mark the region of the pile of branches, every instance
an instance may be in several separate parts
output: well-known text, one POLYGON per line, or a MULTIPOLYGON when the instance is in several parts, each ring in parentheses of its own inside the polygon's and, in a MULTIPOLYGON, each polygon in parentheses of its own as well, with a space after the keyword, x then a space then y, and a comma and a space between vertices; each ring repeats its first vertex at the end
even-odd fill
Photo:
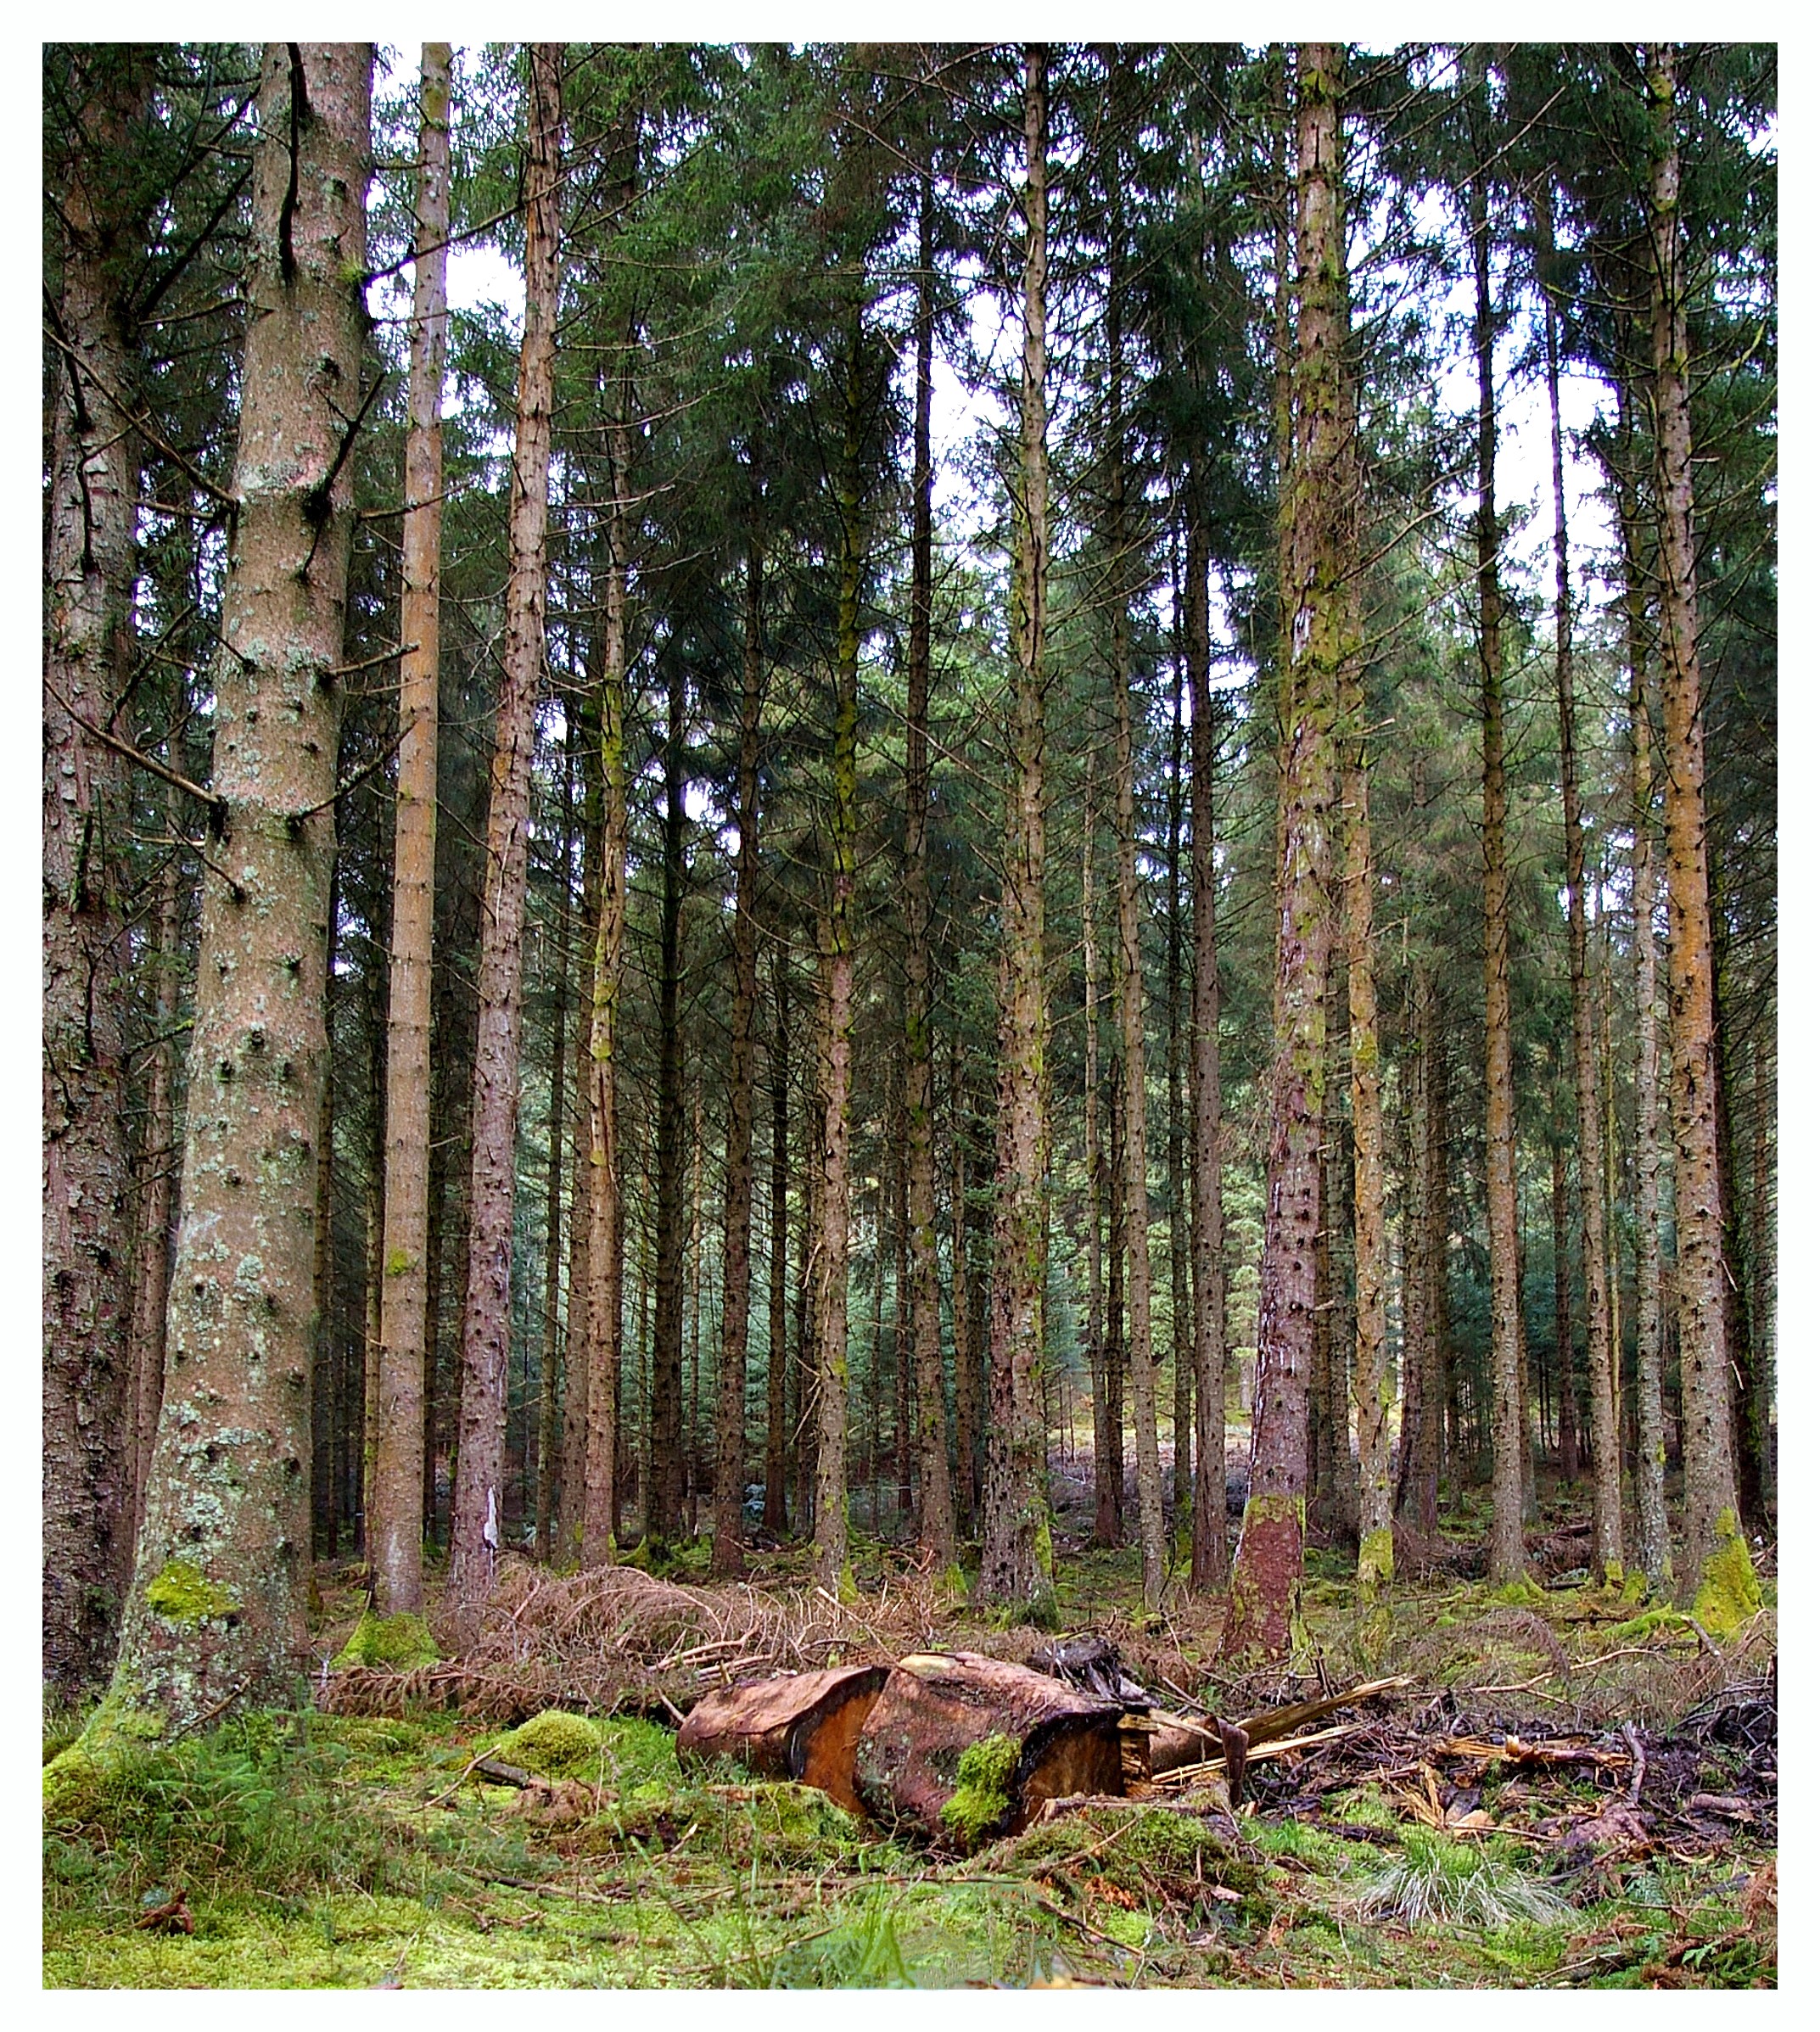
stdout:
POLYGON ((327 1676, 320 1705, 338 1714, 400 1714, 415 1702, 451 1706, 477 1718, 514 1723, 552 1705, 587 1712, 662 1713, 678 1721, 703 1693, 756 1676, 847 1663, 888 1663, 904 1651, 932 1646, 941 1612, 932 1582, 917 1572, 887 1577, 879 1595, 845 1603, 820 1586, 770 1591, 742 1584, 690 1587, 620 1565, 558 1576, 524 1559, 504 1561, 473 1640, 457 1657, 411 1671, 358 1666, 327 1676))

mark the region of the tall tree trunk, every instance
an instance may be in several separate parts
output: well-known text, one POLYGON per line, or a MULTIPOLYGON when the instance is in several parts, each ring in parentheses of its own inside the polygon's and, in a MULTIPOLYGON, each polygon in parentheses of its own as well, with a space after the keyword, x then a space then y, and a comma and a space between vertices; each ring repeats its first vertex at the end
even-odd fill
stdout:
POLYGON ((1665 827, 1668 897, 1669 1085, 1676 1150, 1677 1305, 1683 1383, 1688 1581, 1697 1586, 1717 1559, 1749 1569, 1739 1525, 1724 1332, 1710 910, 1705 816, 1704 754, 1684 268, 1680 232, 1676 60, 1672 45, 1646 46, 1650 152, 1649 229, 1656 490, 1660 519, 1665 827))
POLYGON ((1208 556, 1199 460, 1190 476, 1190 512, 1185 545, 1185 635, 1190 706, 1190 820, 1193 915, 1193 966, 1190 1071, 1193 1145, 1191 1172, 1196 1474, 1190 1575, 1190 1592, 1202 1597, 1221 1588, 1228 1570, 1225 1443, 1226 1341, 1217 903, 1212 792, 1216 753, 1210 683, 1211 649, 1207 585, 1208 556))
POLYGON ((1387 1425, 1391 1392, 1386 1361, 1386 1265, 1383 1141, 1373 918, 1374 873, 1369 832, 1365 705, 1359 662, 1350 657, 1341 674, 1341 708, 1344 720, 1341 779, 1345 851, 1342 887, 1348 993, 1353 1156, 1353 1240, 1355 1312, 1352 1395, 1358 1427, 1357 1598, 1361 1608, 1369 1607, 1392 1577, 1392 1481, 1387 1425))
POLYGON ((1156 1375, 1152 1346, 1144 999, 1137 865, 1137 835, 1125 556, 1121 249, 1116 210, 1111 227, 1106 327, 1109 429, 1108 533, 1114 579, 1112 611, 1119 959, 1118 1004, 1123 1076, 1123 1174, 1117 1184, 1124 1196, 1128 1303, 1128 1350, 1135 1418, 1141 1581, 1146 1606, 1160 1603, 1165 1573, 1165 1524, 1157 1430, 1156 1375))
POLYGON ((1107 1548, 1117 1543, 1117 1499, 1113 1481, 1114 1452, 1103 1312, 1101 1225, 1107 1190, 1099 1120, 1100 1078, 1098 1046, 1097 935, 1093 854, 1096 814, 1090 781, 1084 798, 1082 841, 1081 907, 1084 951, 1084 1145, 1088 1181, 1088 1346, 1094 1418, 1095 1510, 1093 1543, 1107 1548))
POLYGON ((788 1529, 787 1472, 789 1433, 787 1388, 789 1366, 787 1305, 788 1223, 788 1003, 786 947, 781 937, 774 938, 772 974, 775 1016, 770 1056, 770 1230, 765 1465, 763 1521, 765 1531, 781 1539, 788 1529))
MULTIPOLYGON (((659 971, 659 1041, 655 1313, 651 1354, 646 1534, 660 1543, 675 1539, 683 1528, 686 1475, 683 1389, 683 1357, 686 1257, 688 1231, 684 1212, 683 1052, 680 1012, 681 923, 686 820, 685 800, 686 677, 680 658, 673 652, 669 663, 664 765, 665 798, 663 832, 659 971)), ((597 998, 602 968, 597 958, 597 998)))
POLYGON ((832 760, 833 803, 828 842, 833 863, 824 943, 824 1119, 816 1299, 820 1429, 816 1471, 815 1538, 817 1578, 829 1590, 849 1589, 846 1477, 847 1306, 855 882, 858 820, 857 691, 860 637, 860 602, 864 543, 861 490, 863 305, 855 276, 847 333, 843 392, 843 447, 838 480, 839 540, 835 707, 832 760))
POLYGON ((1561 796, 1565 842, 1571 1021, 1587 1306, 1593 1481, 1593 1566, 1608 1583, 1622 1579, 1623 1557, 1619 1437, 1611 1408, 1614 1402, 1615 1342, 1605 1273, 1604 1149, 1597 1100, 1590 993, 1588 981, 1583 837, 1577 769, 1570 564, 1560 425, 1559 332, 1552 275, 1554 248, 1553 191, 1549 186, 1537 209, 1537 259, 1545 277, 1545 348, 1551 434, 1551 468, 1554 510, 1555 679, 1560 731, 1561 796))
POLYGON ((1660 886, 1655 850, 1653 738, 1649 678, 1650 652, 1637 488, 1621 481, 1621 526, 1624 546, 1629 684, 1633 1015, 1637 1027, 1635 1188, 1637 1209, 1637 1391, 1638 1437, 1636 1477, 1643 1566, 1654 1587, 1665 1590, 1673 1579, 1665 1486, 1660 1162, 1660 1037, 1657 1016, 1657 953, 1655 920, 1660 886))
POLYGON ((893 1172, 893 1225, 895 1250, 893 1291, 893 1370, 895 1389, 894 1453, 897 1478, 897 1508, 900 1516, 911 1514, 914 1494, 911 1436, 915 1412, 910 1324, 906 1317, 906 1298, 909 1289, 909 1227, 907 1206, 907 1167, 904 1161, 905 1128, 902 1104, 892 1128, 893 1172))
POLYGON ((1296 318, 1289 573, 1285 585, 1288 654, 1283 676, 1278 915, 1263 1257, 1260 1285, 1251 1485, 1230 1587, 1224 1649, 1280 1656, 1298 1640, 1308 1468, 1305 1419, 1314 1337, 1314 1260, 1319 1220, 1319 1146, 1325 1084, 1324 996, 1333 931, 1330 898, 1336 685, 1346 656, 1347 531, 1344 520, 1347 411, 1340 377, 1346 285, 1340 126, 1341 52, 1328 43, 1298 46, 1296 228, 1301 295, 1296 318))
POLYGON ((1044 643, 1049 552, 1046 445, 1047 46, 1032 43, 1024 48, 1025 228, 1019 467, 1012 500, 1013 546, 1011 636, 1016 669, 1012 704, 1012 779, 1007 796, 1000 988, 1000 1079, 989 1362, 990 1415, 988 1421, 979 1599, 1008 1604, 1030 1601, 1050 1579, 1044 1438, 1037 1391, 1043 1345, 1044 1121, 1044 643))
MULTIPOLYGON (((536 1556, 547 1565, 555 1555, 556 1489, 561 1475, 558 1453, 559 1365, 561 1346, 562 1192, 566 1109, 563 1094, 571 1072, 566 1046, 569 948, 572 936, 574 761, 580 744, 580 730, 571 708, 567 709, 560 838, 561 873, 557 925, 557 968, 553 1005, 546 1205, 546 1254, 543 1331, 536 1433, 537 1461, 535 1524, 536 1556)), ((570 1222, 587 1216, 584 1201, 571 1206, 570 1222)), ((582 1301, 572 1285, 570 1305, 582 1301)))
POLYGON ((1183 808, 1183 751, 1182 692, 1179 664, 1173 719, 1167 874, 1168 901, 1167 950, 1168 1033, 1166 1066, 1168 1102, 1168 1197, 1171 1286, 1172 1359, 1173 1371, 1172 1532, 1179 1542, 1187 1539, 1191 1529, 1194 1392, 1185 1175, 1185 1128, 1183 1091, 1181 853, 1183 808))
POLYGON ((1576 1413, 1570 1246, 1570 1219, 1564 1143, 1558 1135, 1549 1138, 1553 1231, 1560 1470, 1564 1483, 1577 1480, 1576 1413))
MULTIPOLYGON (((131 1434, 133 1450, 133 1530, 143 1515, 147 1482, 163 1395, 171 1214, 175 1199, 175 1041, 179 1000, 183 870, 174 848, 160 871, 156 949, 155 1040, 149 1055, 139 1216, 139 1259, 132 1333, 134 1408, 131 1434)), ((180 793, 170 792, 173 806, 180 793)))
POLYGON ((954 1565, 955 1531, 942 1386, 933 1129, 929 929, 932 912, 926 843, 930 785, 927 736, 931 619, 932 468, 931 439, 934 312, 934 180, 927 171, 919 181, 918 287, 916 321, 916 406, 913 431, 911 615, 907 674, 904 858, 905 1187, 911 1276, 910 1322, 919 1408, 916 1451, 920 1548, 938 1571, 954 1565))
POLYGON ((713 1571, 720 1577, 736 1577, 743 1571, 742 1514, 745 1475, 745 1397, 751 1275, 751 1234, 753 1184, 752 1151, 755 1083, 753 1031, 758 997, 759 762, 764 681, 762 620, 763 557, 755 536, 748 547, 736 817, 739 837, 733 946, 734 974, 726 1141, 723 1302, 716 1424, 713 1571))
POLYGON ((446 265, 450 198, 449 137, 450 44, 424 42, 420 67, 421 121, 403 526, 400 678, 385 1106, 386 1152, 375 1468, 368 1539, 379 1614, 419 1613, 423 1608, 422 1520, 430 1085, 429 1062, 437 777, 442 467, 441 406, 447 325, 446 265))
POLYGON ((144 227, 123 161, 148 115, 154 78, 150 46, 90 46, 72 59, 87 92, 81 147, 60 177, 61 289, 50 316, 59 350, 49 435, 43 680, 42 1433, 42 1656, 46 1693, 69 1702, 93 1693, 112 1667, 132 1559, 137 1454, 130 1342, 132 1241, 121 977, 128 960, 117 882, 128 785, 124 763, 89 730, 110 726, 132 670, 138 442, 124 411, 132 341, 126 322, 133 264, 145 258, 144 227))
POLYGON ((311 1430, 312 1541, 320 1556, 334 1560, 339 1554, 340 1495, 338 1440, 339 1367, 334 1325, 333 1170, 334 1081, 332 1050, 337 887, 333 866, 326 918, 329 928, 325 968, 324 1070, 316 1145, 316 1167, 312 1271, 314 1328, 312 1338, 311 1430))
POLYGON ((958 1034, 951 1041, 949 1064, 949 1109, 952 1162, 950 1188, 951 1319, 953 1331, 958 1510, 969 1530, 977 1524, 979 1514, 982 1395, 979 1386, 979 1346, 974 1332, 975 1313, 970 1268, 967 1194, 967 1131, 962 1081, 962 1052, 958 1034))
POLYGON ((1410 1530, 1425 1537, 1438 1531, 1437 1496, 1441 1407, 1438 1380, 1434 1380, 1433 1344, 1436 1329, 1431 1308, 1429 1218, 1431 1144, 1428 1130, 1429 1097, 1433 1080, 1431 981, 1419 965, 1412 974, 1409 994, 1415 1048, 1408 1061, 1404 1115, 1408 1153, 1403 1211, 1403 1425, 1400 1437, 1396 1514, 1410 1530))
POLYGON ((491 776, 481 943, 477 971, 479 1009, 473 1093, 468 1285, 463 1318, 459 1437, 451 1521, 451 1594, 464 1612, 476 1605, 491 1582, 492 1555, 485 1537, 502 1488, 529 788, 536 699, 544 658, 547 503, 560 259, 563 45, 530 45, 526 193, 526 304, 511 483, 510 551, 501 692, 491 776))
POLYGON ((1109 1069, 1109 1145, 1106 1173, 1108 1201, 1106 1325, 1105 1358, 1106 1398, 1107 1454, 1106 1481, 1111 1503, 1108 1546, 1122 1546, 1125 1541, 1125 1378, 1127 1201, 1123 1190, 1124 1121, 1121 1055, 1113 1055, 1109 1069))
POLYGON ((85 1741, 100 1751, 122 1724, 168 1737, 242 1699, 252 1706, 294 1701, 310 1565, 309 1460, 316 1197, 325 1065, 325 973, 348 557, 355 518, 346 419, 357 411, 363 320, 356 278, 366 266, 364 197, 369 172, 372 45, 274 43, 262 52, 247 288, 250 304, 234 494, 240 505, 216 665, 212 870, 205 873, 186 1131, 182 1218, 171 1286, 166 1390, 112 1694, 85 1741))
POLYGON ((1527 1574, 1522 1538, 1520 1378, 1519 1351, 1515 1098, 1510 1023, 1509 873, 1507 862, 1502 595, 1497 570, 1499 540, 1495 495, 1496 418, 1485 112, 1489 87, 1482 58, 1475 101, 1475 165, 1467 198, 1476 293, 1474 339, 1479 370, 1476 539, 1483 769, 1487 1200, 1491 1271, 1491 1354, 1492 1479, 1488 1571, 1496 1581, 1520 1581, 1527 1574))
POLYGON ((820 1196, 822 1170, 820 1140, 826 1127, 826 1024, 821 1007, 826 983, 819 966, 815 982, 815 1056, 813 1076, 805 1084, 800 1176, 805 1185, 799 1196, 801 1223, 798 1261, 797 1336, 798 1415, 792 1429, 795 1436, 794 1468, 798 1483, 797 1531, 807 1538, 814 1530, 820 1427, 820 1340, 815 1300, 820 1273, 818 1260, 821 1235, 820 1196))

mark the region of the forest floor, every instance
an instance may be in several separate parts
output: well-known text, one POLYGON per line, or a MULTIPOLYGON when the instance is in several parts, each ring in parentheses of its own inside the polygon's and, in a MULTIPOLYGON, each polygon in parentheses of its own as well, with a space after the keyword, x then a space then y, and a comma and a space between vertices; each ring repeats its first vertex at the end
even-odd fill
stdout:
MULTIPOLYGON (((657 1577, 630 1566, 564 1580, 509 1560, 479 1643, 437 1668, 323 1671, 317 1712, 245 1717, 141 1760, 80 1817, 45 1831, 43 1979, 48 1986, 1761 1986, 1777 1982, 1776 1590, 1731 1642, 1576 1578, 1573 1517, 1545 1508, 1534 1588, 1498 1593, 1466 1575, 1484 1521, 1470 1505, 1443 1518, 1451 1539, 1370 1618, 1352 1609, 1347 1558, 1313 1553, 1305 1604, 1310 1649, 1296 1671, 1238 1677, 1218 1659, 1219 1604, 1139 1615, 1136 1553, 1064 1551, 1057 1561, 1061 1625, 1106 1635, 1161 1703, 1234 1715, 1397 1674, 1411 1684, 1322 1719, 1308 1747, 1253 1763, 1235 1816, 1220 1794, 1162 1778, 1140 1799, 1061 1814, 963 1858, 880 1833, 806 1787, 759 1783, 733 1766, 679 1767, 672 1718, 692 1692, 760 1670, 961 1647, 1022 1659, 1044 1633, 966 1611, 887 1544, 857 1542, 858 1599, 839 1605, 807 1585, 799 1550, 759 1557, 749 1587, 710 1587, 684 1562, 657 1577), (531 1788, 487 1783, 472 1766, 517 1722, 552 1706, 589 1713, 531 1788)), ((322 1570, 317 1642, 326 1665, 360 1615, 356 1569, 322 1570)), ((47 1719, 47 1758, 80 1718, 47 1719)), ((505 1748, 535 1767, 536 1730, 505 1748)))

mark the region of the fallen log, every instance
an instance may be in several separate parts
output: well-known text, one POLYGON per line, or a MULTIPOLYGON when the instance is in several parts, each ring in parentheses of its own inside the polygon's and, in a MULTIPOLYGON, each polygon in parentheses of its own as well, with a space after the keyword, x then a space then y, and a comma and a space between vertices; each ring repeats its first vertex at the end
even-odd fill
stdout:
POLYGON ((1116 1701, 1089 1696, 1027 1668, 962 1651, 953 1654, 912 1654, 894 1666, 860 1733, 854 1777, 863 1805, 887 1827, 917 1826, 937 1840, 968 1850, 1002 1834, 1020 1832, 1050 1799, 1072 1794, 1122 1794, 1121 1708, 1116 1701))
POLYGON ((731 1756, 760 1776, 798 1781, 819 1788, 856 1815, 863 1811, 853 1779, 855 1746, 862 1727, 887 1679, 883 1665, 861 1665, 786 1675, 761 1683, 709 1692, 698 1700, 678 1730, 678 1761, 708 1761, 720 1755, 731 1756))

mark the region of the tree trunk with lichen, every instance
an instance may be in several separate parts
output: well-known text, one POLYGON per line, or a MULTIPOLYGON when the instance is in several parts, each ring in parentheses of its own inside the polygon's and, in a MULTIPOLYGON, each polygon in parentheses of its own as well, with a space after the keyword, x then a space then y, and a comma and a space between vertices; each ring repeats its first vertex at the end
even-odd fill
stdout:
POLYGON ((92 47, 71 59, 89 91, 83 146, 56 180, 62 286, 50 311, 55 381, 47 456, 43 721, 42 1393, 42 1630, 45 1692, 65 1701, 90 1696, 109 1672, 132 1566, 137 1464, 129 1340, 132 1253, 122 999, 115 984, 129 958, 117 882, 128 786, 126 764, 89 730, 110 725, 132 663, 138 441, 123 411, 132 340, 125 322, 132 265, 144 259, 144 229, 120 167, 148 111, 153 81, 148 50, 92 47))
POLYGON ((1019 470, 1012 490, 1013 561, 1011 634, 1015 668, 999 980, 1000 1022, 996 1188, 988 1363, 989 1395, 978 1598, 983 1602, 1028 1602, 1050 1581, 1045 1449, 1038 1385, 1043 1341, 1044 1183, 1045 1172, 1044 939, 1044 641, 1049 547, 1046 465, 1047 46, 1032 43, 1024 49, 1025 228, 1019 470))
POLYGON ((1346 282, 1340 152, 1341 53, 1330 43, 1298 47, 1296 230, 1300 299, 1296 322, 1291 497, 1285 666, 1282 673, 1278 912, 1263 1252, 1260 1285, 1251 1486, 1232 1576, 1224 1648, 1228 1654, 1282 1656, 1297 1640, 1308 1475, 1306 1418, 1314 1334, 1314 1262, 1319 1218, 1319 1145, 1324 1095, 1325 991, 1333 931, 1330 898, 1336 687, 1347 649, 1342 468, 1347 419, 1338 372, 1346 282))
POLYGON ((369 44, 274 44, 262 53, 247 287, 251 305, 233 492, 239 506, 216 674, 215 757, 177 1247, 170 1295, 166 1388, 118 1662, 108 1699, 68 1760, 104 1752, 122 1736, 168 1738, 230 1705, 293 1705, 308 1654, 304 1618, 310 1568, 310 1391, 315 1307, 316 1202, 326 1058, 325 977, 348 559, 355 516, 347 418, 358 411, 363 316, 356 278, 365 269, 372 49, 369 44))
POLYGON ((1650 265, 1656 490, 1659 512, 1666 854, 1668 898, 1669 1086, 1676 1153, 1677 1307, 1683 1380, 1688 1585, 1701 1586, 1710 1562, 1736 1567, 1740 1597, 1756 1592, 1739 1526, 1726 1355, 1717 1141, 1711 911, 1705 818, 1705 768, 1683 251, 1681 244, 1675 52, 1669 44, 1646 46, 1650 170, 1648 209, 1654 260, 1650 265))
POLYGON ((422 50, 420 150, 405 477, 400 675, 385 1106, 385 1154, 375 1468, 367 1537, 378 1614, 419 1613, 423 1606, 422 1507, 429 1134, 431 976, 435 853, 440 587, 441 406, 447 324, 446 249, 450 201, 449 44, 426 42, 422 50))
POLYGON ((468 1275, 462 1327, 461 1410, 451 1525, 451 1596, 463 1611, 472 1609, 490 1586, 493 1560, 484 1534, 502 1495, 522 994, 522 954, 528 872, 529 798, 536 700, 543 669, 547 504, 560 260, 563 46, 539 42, 529 47, 526 204, 526 306, 511 476, 510 562, 487 840, 485 889, 477 980, 479 1010, 473 1109, 468 1275))

